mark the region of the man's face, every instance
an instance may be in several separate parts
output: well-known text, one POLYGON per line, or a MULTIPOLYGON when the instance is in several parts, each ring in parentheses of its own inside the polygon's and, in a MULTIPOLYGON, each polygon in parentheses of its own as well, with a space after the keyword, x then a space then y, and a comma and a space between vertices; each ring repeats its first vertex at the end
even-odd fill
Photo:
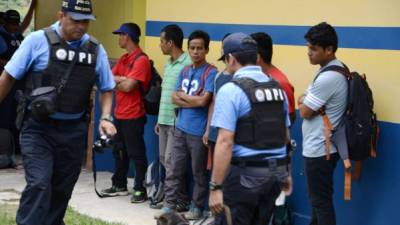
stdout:
POLYGON ((328 61, 330 57, 333 52, 331 47, 324 48, 320 46, 316 45, 311 45, 313 44, 308 43, 308 52, 309 60, 312 65, 316 65, 323 64, 327 61, 328 61))
POLYGON ((129 36, 126 34, 120 33, 119 36, 119 47, 124 49, 125 48, 126 48, 128 41, 129 36))
POLYGON ((238 70, 237 67, 236 59, 231 55, 233 54, 229 54, 227 55, 226 55, 223 61, 224 62, 226 66, 226 70, 229 74, 233 74, 238 70))
POLYGON ((85 33, 87 32, 89 25, 89 20, 75 20, 70 17, 67 13, 62 12, 60 17, 61 29, 63 37, 65 40, 70 41, 80 40, 85 33))
POLYGON ((165 37, 165 32, 162 32, 160 35, 160 43, 159 45, 161 50, 164 55, 169 55, 171 52, 172 45, 172 41, 167 41, 165 37))
POLYGON ((7 22, 4 24, 4 28, 10 33, 12 34, 14 33, 18 33, 16 32, 20 31, 20 24, 17 22, 7 22))
POLYGON ((208 49, 205 48, 205 44, 203 39, 199 38, 200 39, 194 39, 189 42, 188 50, 192 61, 195 65, 197 63, 201 63, 206 60, 205 59, 205 58, 208 53, 208 49))

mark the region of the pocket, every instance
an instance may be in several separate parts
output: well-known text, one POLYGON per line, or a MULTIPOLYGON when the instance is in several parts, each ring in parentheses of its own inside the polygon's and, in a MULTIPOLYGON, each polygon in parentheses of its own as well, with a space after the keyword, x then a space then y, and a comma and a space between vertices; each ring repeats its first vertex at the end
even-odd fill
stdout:
POLYGON ((244 188, 251 189, 256 189, 260 188, 271 179, 267 176, 254 176, 245 174, 241 174, 240 177, 240 183, 244 188))

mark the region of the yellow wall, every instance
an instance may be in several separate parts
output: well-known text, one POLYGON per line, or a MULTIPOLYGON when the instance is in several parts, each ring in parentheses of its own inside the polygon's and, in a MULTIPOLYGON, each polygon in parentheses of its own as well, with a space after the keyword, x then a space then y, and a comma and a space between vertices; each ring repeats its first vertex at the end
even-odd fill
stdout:
MULTIPOLYGON (((124 52, 117 46, 117 37, 110 33, 123 22, 134 21, 142 28, 142 36, 145 36, 145 27, 146 21, 161 21, 207 23, 230 24, 263 24, 272 25, 307 26, 314 25, 325 20, 335 26, 400 27, 400 1, 394 0, 386 0, 382 2, 367 0, 355 0, 351 1, 341 0, 332 1, 308 0, 301 1, 283 0, 252 0, 250 4, 241 0, 203 0, 200 5, 197 0, 186 0, 183 5, 181 0, 118 0, 114 1, 106 0, 93 0, 94 13, 97 17, 97 21, 91 23, 90 32, 105 46, 110 58, 117 58, 124 52)), ((397 87, 400 83, 399 73, 400 69, 400 50, 384 50, 340 48, 337 54, 338 58, 344 61, 354 70, 366 73, 370 84, 373 90, 376 103, 376 109, 381 120, 400 123, 400 104, 393 104, 392 97, 399 96, 400 91, 397 87)), ((273 63, 286 73, 296 89, 296 95, 301 94, 310 82, 317 68, 308 64, 305 46, 275 45, 273 63)), ((41 28, 50 24, 55 20, 55 14, 60 8, 61 0, 39 0, 36 21, 36 27, 41 28)), ((155 36, 142 37, 141 45, 155 62, 157 68, 162 72, 167 57, 162 55, 159 49, 159 38, 155 36)), ((221 64, 216 61, 219 55, 220 43, 213 41, 210 45, 209 61, 222 68, 221 64)), ((186 39, 183 47, 186 48, 186 39)))
MULTIPOLYGON (((111 34, 112 31, 117 29, 123 22, 136 22, 141 28, 144 37, 145 32, 145 24, 146 0, 118 0, 114 1, 108 0, 93 0, 93 5, 94 15, 96 15, 96 21, 91 22, 89 32, 91 34, 99 40, 105 47, 110 58, 118 58, 124 51, 118 48, 118 40, 117 36, 111 34)), ((57 10, 58 12, 61 7, 61 0, 39 0, 36 16, 37 19, 35 24, 36 30, 52 24, 56 19, 57 10)), ((144 40, 142 44, 144 48, 144 40)))
MULTIPOLYGON (((187 0, 184 4, 178 0, 163 1, 159 0, 147 0, 147 20, 154 21, 230 24, 310 26, 325 20, 335 26, 351 27, 355 26, 376 27, 400 27, 400 1, 394 0, 386 0, 382 2, 367 0, 355 0, 351 1, 343 0, 330 1, 310 0, 299 1, 285 0, 254 0, 250 2, 235 0, 204 0, 200 2, 193 0, 187 0)), ((337 53, 338 58, 350 66, 352 70, 366 73, 370 85, 373 90, 376 105, 375 107, 380 120, 400 123, 400 104, 393 104, 393 96, 400 96, 400 76, 400 50, 384 50, 340 48, 337 53)), ((300 95, 312 80, 318 67, 309 65, 306 46, 274 45, 273 63, 288 75, 289 80, 294 84, 296 96, 300 95)), ((146 49, 148 53, 156 62, 158 69, 162 71, 162 66, 166 59, 161 53, 158 47, 159 39, 153 36, 146 38, 146 49)), ((213 41, 207 59, 221 68, 221 64, 216 61, 219 55, 220 43, 213 41)), ((183 47, 186 48, 186 41, 183 47)))

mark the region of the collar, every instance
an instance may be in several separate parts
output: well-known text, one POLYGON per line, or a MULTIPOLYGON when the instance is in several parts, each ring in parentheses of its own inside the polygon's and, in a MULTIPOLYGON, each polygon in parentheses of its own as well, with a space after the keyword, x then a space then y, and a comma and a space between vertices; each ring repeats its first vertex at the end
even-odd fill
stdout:
POLYGON ((242 67, 233 74, 234 78, 249 77, 252 75, 250 74, 259 73, 263 73, 261 67, 256 65, 248 65, 250 66, 246 66, 242 67))
POLYGON ((169 58, 169 63, 173 65, 175 65, 175 64, 184 62, 188 56, 189 55, 185 52, 183 52, 178 58, 178 59, 173 62, 172 59, 172 57, 169 58))

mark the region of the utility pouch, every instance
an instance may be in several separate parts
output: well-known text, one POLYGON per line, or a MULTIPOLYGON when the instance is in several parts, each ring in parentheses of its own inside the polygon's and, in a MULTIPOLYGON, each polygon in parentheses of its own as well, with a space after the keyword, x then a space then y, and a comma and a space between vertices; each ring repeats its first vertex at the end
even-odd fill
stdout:
POLYGON ((30 105, 33 117, 38 120, 41 121, 48 119, 49 115, 50 115, 56 112, 57 96, 57 90, 55 87, 51 86, 46 86, 44 87, 40 87, 33 90, 31 96, 31 103, 30 105))

